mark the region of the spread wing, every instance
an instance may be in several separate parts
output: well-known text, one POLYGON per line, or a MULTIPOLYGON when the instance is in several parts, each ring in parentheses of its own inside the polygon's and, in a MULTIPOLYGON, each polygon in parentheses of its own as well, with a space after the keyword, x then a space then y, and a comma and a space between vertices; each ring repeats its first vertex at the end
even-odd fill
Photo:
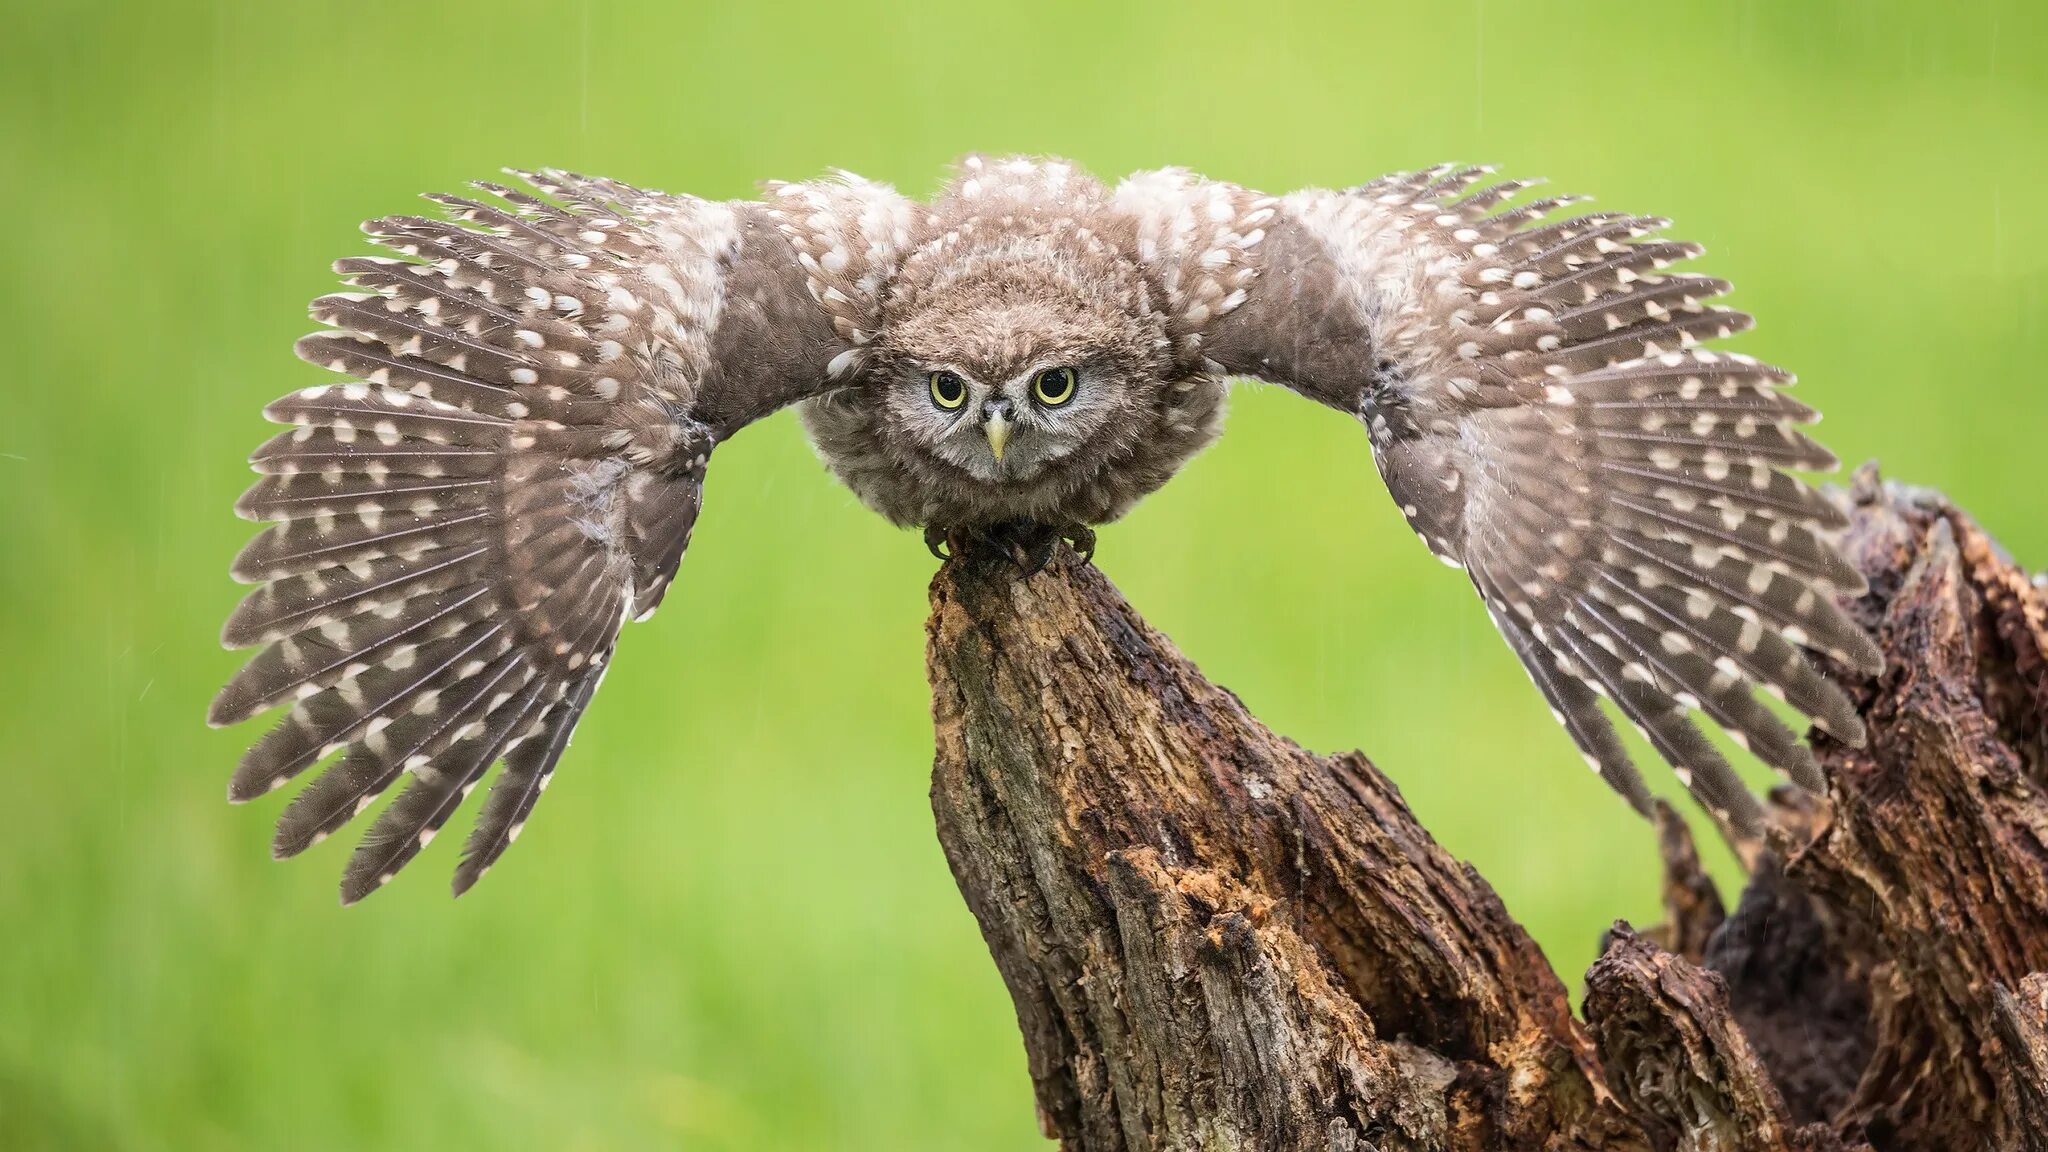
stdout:
POLYGON ((1844 694, 1801 651, 1814 649, 1855 670, 1881 668, 1878 650, 1835 606, 1864 582, 1826 543, 1841 514, 1787 471, 1833 469, 1835 458, 1798 430, 1817 415, 1785 394, 1790 374, 1703 343, 1750 327, 1750 317, 1713 303, 1730 289, 1726 281, 1665 269, 1699 254, 1697 246, 1656 238, 1665 220, 1613 212, 1549 220, 1571 197, 1510 206, 1528 181, 1479 186, 1489 169, 1444 167, 1388 177, 1346 192, 1308 191, 1277 199, 1167 171, 1134 178, 1120 192, 1183 314, 1180 332, 1217 370, 1266 378, 1361 418, 1394 501, 1432 553, 1468 572, 1495 622, 1592 766, 1641 811, 1649 796, 1597 700, 1607 696, 1731 832, 1754 834, 1760 806, 1687 715, 1697 711, 1806 789, 1824 785, 1810 750, 1752 692, 1776 694, 1837 739, 1860 744, 1864 727, 1844 694))
POLYGON ((209 719, 225 725, 289 704, 280 722, 245 754, 229 789, 237 802, 275 790, 338 752, 339 758, 294 798, 280 818, 273 851, 290 857, 340 829, 404 774, 413 780, 380 814, 347 866, 341 897, 351 903, 385 883, 432 839, 495 761, 504 761, 464 850, 453 888, 466 891, 518 835, 604 673, 624 621, 643 619, 660 603, 691 535, 707 460, 718 443, 755 418, 827 388, 848 369, 907 220, 907 203, 887 188, 855 180, 773 187, 768 204, 706 202, 553 171, 523 177, 540 195, 480 183, 481 199, 432 196, 447 218, 389 217, 364 226, 394 256, 350 258, 335 265, 353 291, 315 300, 311 314, 328 329, 300 340, 297 354, 346 378, 290 394, 265 409, 270 420, 293 426, 251 456, 259 478, 236 506, 243 517, 272 523, 235 560, 234 576, 259 584, 226 622, 224 644, 261 649, 217 696, 209 719))

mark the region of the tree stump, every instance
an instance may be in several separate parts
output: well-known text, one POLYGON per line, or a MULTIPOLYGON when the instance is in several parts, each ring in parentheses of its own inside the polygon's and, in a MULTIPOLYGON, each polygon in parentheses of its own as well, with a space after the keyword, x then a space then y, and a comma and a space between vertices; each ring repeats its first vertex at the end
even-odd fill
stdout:
POLYGON ((1640 933, 1618 923, 1587 979, 1583 1022, 1571 1014, 1564 985, 1485 880, 1434 843, 1385 776, 1357 752, 1318 757, 1272 732, 1147 625, 1100 572, 1064 550, 1037 576, 972 551, 947 562, 933 582, 928 644, 937 744, 932 795, 942 846, 1015 1003, 1045 1134, 1070 1150, 1744 1150, 2048 1149, 2048 702, 2048 597, 1965 515, 1937 495, 1881 484, 1868 468, 1842 498, 1853 514, 1842 545, 1872 586, 1852 608, 1889 655, 1884 674, 1849 683, 1873 734, 1863 751, 1820 741, 1828 797, 1776 796, 1769 848, 1732 916, 1700 869, 1683 821, 1659 821, 1669 921, 1640 933))

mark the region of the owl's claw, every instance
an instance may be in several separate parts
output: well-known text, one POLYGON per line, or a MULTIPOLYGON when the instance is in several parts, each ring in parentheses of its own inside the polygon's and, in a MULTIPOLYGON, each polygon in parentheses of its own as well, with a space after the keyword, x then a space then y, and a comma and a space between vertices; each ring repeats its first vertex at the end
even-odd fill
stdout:
POLYGON ((1041 571, 1051 562, 1061 537, 1057 532, 1031 522, 1018 522, 1007 526, 991 538, 1002 548, 1018 567, 1022 576, 1027 579, 1041 571))
POLYGON ((1084 565, 1092 562, 1096 544, 1096 534, 1089 528, 1078 526, 1055 528, 1029 521, 1012 521, 956 534, 932 527, 924 528, 924 541, 931 554, 942 561, 948 561, 965 552, 970 560, 999 556, 1014 564, 1022 577, 1027 578, 1045 569, 1051 562, 1061 541, 1065 541, 1073 548, 1084 565))
POLYGON ((1061 536, 1073 549, 1079 557, 1082 565, 1085 566, 1092 563, 1097 541, 1095 532, 1090 528, 1083 526, 1072 526, 1062 531, 1061 536))

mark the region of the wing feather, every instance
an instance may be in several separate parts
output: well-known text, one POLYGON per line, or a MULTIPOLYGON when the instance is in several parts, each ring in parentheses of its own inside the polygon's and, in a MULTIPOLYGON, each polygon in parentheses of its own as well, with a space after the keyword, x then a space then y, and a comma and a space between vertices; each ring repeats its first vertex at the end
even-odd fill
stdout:
MULTIPOLYGON (((1702 253, 1699 245, 1662 238, 1664 218, 1602 211, 1557 218, 1580 199, 1563 195, 1514 204, 1530 181, 1478 185, 1486 169, 1441 167, 1387 177, 1345 192, 1305 191, 1278 200, 1177 174, 1144 174, 1125 183, 1117 201, 1140 220, 1214 219, 1250 256, 1230 263, 1234 308, 1184 321, 1217 369, 1264 377, 1361 418, 1384 479, 1410 525, 1437 556, 1468 571, 1499 629, 1571 736, 1610 785, 1645 812, 1649 797, 1595 700, 1605 695, 1736 837, 1755 835, 1763 812, 1690 718, 1699 714, 1806 789, 1824 786, 1814 756, 1753 692, 1776 694, 1838 740, 1861 742, 1865 729, 1846 693, 1804 653, 1820 653, 1851 674, 1881 668, 1880 652, 1840 606, 1865 586, 1830 541, 1843 513, 1790 473, 1834 469, 1836 458, 1802 431, 1818 414, 1785 394, 1791 374, 1710 345, 1752 327, 1750 316, 1721 304, 1728 281, 1669 269, 1702 253), (1252 204, 1277 205, 1254 223, 1252 204)), ((1198 229, 1154 229, 1163 276, 1221 243, 1198 229)))
POLYGON ((576 723, 597 686, 599 674, 585 676, 573 690, 556 703, 542 721, 538 735, 508 753, 505 771, 493 786, 464 849, 452 883, 453 892, 458 896, 475 884, 518 837, 540 794, 545 790, 559 760, 566 750, 576 723))
POLYGON ((828 368, 872 317, 905 203, 887 188, 851 179, 790 187, 808 210, 797 222, 770 205, 709 203, 552 170, 523 176, 540 194, 480 183, 480 197, 428 196, 447 216, 373 219, 363 230, 394 256, 352 257, 334 265, 352 291, 320 296, 310 314, 326 328, 297 342, 299 356, 352 379, 303 389, 268 405, 267 418, 289 426, 250 457, 259 478, 236 505, 241 516, 271 523, 236 558, 234 576, 259 584, 227 621, 223 643, 261 648, 216 698, 210 719, 224 725, 288 703, 282 719, 244 755, 229 796, 249 800, 340 754, 282 813, 273 852, 290 857, 336 832, 406 773, 415 778, 375 821, 344 873, 344 903, 373 892, 419 853, 497 760, 508 766, 466 852, 455 890, 465 891, 518 834, 608 663, 624 620, 650 614, 670 584, 698 512, 705 465, 714 445, 745 422, 828 387, 828 368), (835 261, 832 284, 805 245, 852 245, 856 259, 835 261), (888 225, 889 235, 868 236, 864 222, 888 225))

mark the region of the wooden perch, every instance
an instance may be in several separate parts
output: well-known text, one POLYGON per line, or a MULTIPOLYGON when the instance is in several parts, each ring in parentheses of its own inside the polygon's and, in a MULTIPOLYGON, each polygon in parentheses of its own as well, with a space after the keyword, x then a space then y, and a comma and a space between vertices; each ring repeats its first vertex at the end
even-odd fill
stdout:
POLYGON ((932 795, 941 843, 1015 1002, 1044 1130, 1065 1149, 1454 1150, 2048 1150, 2048 929, 2048 600, 1972 521, 1937 496, 1882 485, 1867 471, 1854 487, 1845 547, 1873 587, 1853 608, 1890 656, 1882 678, 1852 685, 1873 733, 1864 751, 1821 742, 1833 789, 1825 802, 1779 797, 1771 844, 1737 910, 1726 916, 1679 820, 1659 821, 1669 923, 1638 933, 1618 924, 1588 977, 1584 1022, 1571 1015, 1564 984, 1483 878, 1435 844, 1386 777, 1359 753, 1316 756, 1271 731, 1143 621, 1103 575, 1062 550, 1050 569, 1024 580, 1005 562, 971 552, 946 563, 933 584, 928 656, 938 742, 932 795))

